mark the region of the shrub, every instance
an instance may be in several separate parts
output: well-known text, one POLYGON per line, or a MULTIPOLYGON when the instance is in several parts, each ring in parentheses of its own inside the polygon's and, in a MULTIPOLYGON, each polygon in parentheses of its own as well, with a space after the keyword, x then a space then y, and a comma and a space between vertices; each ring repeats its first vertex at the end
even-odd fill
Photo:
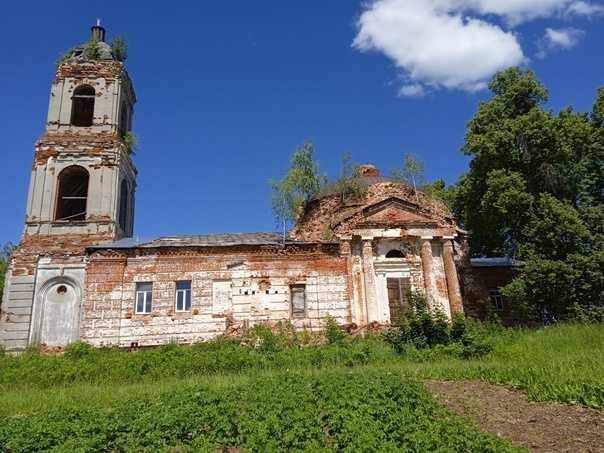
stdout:
POLYGON ((99 59, 100 55, 100 49, 99 42, 95 40, 90 40, 85 44, 84 51, 84 55, 87 59, 91 60, 95 60, 99 59))
MULTIPOLYGON (((485 339, 485 335, 480 330, 475 323, 466 319, 463 314, 456 314, 450 324, 443 311, 439 308, 431 308, 425 295, 415 292, 411 292, 408 298, 410 302, 408 310, 396 325, 384 334, 383 339, 392 346, 395 351, 400 354, 419 356, 412 350, 423 350, 438 347, 439 354, 446 353, 463 358, 472 358, 484 355, 491 351, 492 347, 485 339), (448 346, 451 342, 456 344, 452 347, 447 349, 440 346, 448 346)), ((421 357, 432 356, 428 354, 421 357)))
POLYGON ((111 50, 114 57, 117 61, 123 62, 127 59, 128 55, 128 47, 126 42, 124 38, 120 36, 116 36, 112 39, 111 46, 111 50))
POLYGON ((325 323, 323 333, 326 339, 328 344, 336 344, 342 342, 347 335, 332 316, 328 315, 325 319, 325 323))
POLYGON ((71 344, 66 347, 65 352, 65 357, 76 360, 92 356, 96 351, 94 347, 89 344, 84 342, 79 341, 71 344))
POLYGON ((274 352, 280 349, 278 337, 273 332, 270 326, 263 324, 254 325, 246 334, 244 342, 261 352, 274 352))
POLYGON ((125 147, 125 149, 128 155, 134 155, 136 150, 138 149, 138 139, 136 135, 131 131, 127 131, 122 138, 123 143, 125 147))

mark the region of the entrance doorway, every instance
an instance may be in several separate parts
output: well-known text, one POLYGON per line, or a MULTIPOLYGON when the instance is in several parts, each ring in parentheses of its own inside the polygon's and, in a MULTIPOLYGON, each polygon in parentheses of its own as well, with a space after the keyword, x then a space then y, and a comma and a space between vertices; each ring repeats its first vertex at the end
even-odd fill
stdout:
POLYGON ((390 312, 390 322, 393 324, 400 320, 404 312, 408 306, 407 295, 411 289, 410 280, 409 278, 387 278, 387 284, 388 300, 390 312))

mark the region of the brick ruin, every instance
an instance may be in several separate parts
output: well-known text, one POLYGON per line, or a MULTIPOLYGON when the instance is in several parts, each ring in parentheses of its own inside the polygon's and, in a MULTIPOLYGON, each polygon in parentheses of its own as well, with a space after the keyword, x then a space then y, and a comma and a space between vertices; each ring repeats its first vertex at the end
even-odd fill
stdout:
POLYGON ((443 204, 402 184, 381 177, 375 166, 362 167, 369 188, 365 195, 352 199, 326 192, 307 203, 288 239, 271 233, 254 233, 167 237, 144 243, 132 241, 137 173, 125 139, 131 128, 136 95, 123 63, 115 59, 104 39, 105 31, 99 24, 92 28, 100 50, 93 60, 82 45, 73 49, 57 70, 52 84, 46 129, 35 147, 23 237, 10 262, 0 314, 0 342, 7 350, 21 350, 32 344, 59 348, 79 339, 98 346, 156 345, 174 341, 189 343, 209 339, 256 323, 287 321, 299 329, 320 330, 327 314, 343 325, 360 328, 373 324, 388 324, 401 315, 409 289, 422 291, 449 317, 464 310, 458 270, 467 260, 463 252, 464 236, 443 204))

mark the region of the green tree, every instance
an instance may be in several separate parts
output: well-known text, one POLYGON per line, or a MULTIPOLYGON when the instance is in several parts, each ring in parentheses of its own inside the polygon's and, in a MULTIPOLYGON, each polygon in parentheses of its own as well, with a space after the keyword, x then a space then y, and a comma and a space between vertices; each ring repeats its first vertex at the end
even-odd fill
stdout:
POLYGON ((303 205, 318 193, 324 187, 326 179, 320 173, 318 164, 314 158, 314 146, 311 142, 307 142, 295 150, 291 158, 291 165, 283 179, 271 182, 272 194, 272 206, 274 215, 278 225, 282 228, 285 236, 288 227, 297 219, 303 205))
POLYGON ((604 136, 601 140, 595 120, 599 114, 590 115, 574 112, 571 108, 564 109, 557 115, 544 109, 544 104, 548 98, 547 90, 536 78, 534 73, 513 68, 496 75, 490 84, 493 96, 490 100, 481 104, 475 116, 469 123, 463 152, 472 157, 468 174, 459 181, 453 208, 465 227, 473 232, 471 243, 473 253, 480 255, 491 255, 517 249, 523 239, 521 233, 531 217, 531 210, 540 208, 531 202, 545 192, 568 203, 579 212, 601 202, 603 171, 601 162, 604 157, 604 136), (505 244, 515 245, 506 249, 505 244))
POLYGON ((365 194, 369 186, 367 181, 360 173, 360 166, 353 161, 352 155, 350 152, 346 152, 342 155, 340 175, 338 179, 331 185, 329 189, 340 194, 343 203, 348 195, 356 198, 361 197, 365 194))
POLYGON ((469 171, 459 180, 451 203, 454 211, 465 227, 471 231, 471 249, 474 255, 514 255, 525 261, 526 265, 518 278, 504 290, 517 305, 527 307, 527 313, 543 317, 548 314, 560 320, 574 316, 587 317, 599 313, 604 287, 604 270, 601 265, 604 246, 604 90, 600 89, 591 114, 576 112, 570 107, 563 109, 557 114, 545 108, 549 93, 531 71, 512 68, 495 75, 489 86, 493 94, 492 98, 482 104, 468 126, 463 152, 472 158, 469 171))
POLYGON ((577 211, 566 201, 557 199, 550 194, 542 193, 533 211, 531 218, 527 223, 522 232, 521 256, 528 258, 536 258, 558 260, 563 260, 571 254, 587 254, 591 252, 593 243, 591 233, 577 211))

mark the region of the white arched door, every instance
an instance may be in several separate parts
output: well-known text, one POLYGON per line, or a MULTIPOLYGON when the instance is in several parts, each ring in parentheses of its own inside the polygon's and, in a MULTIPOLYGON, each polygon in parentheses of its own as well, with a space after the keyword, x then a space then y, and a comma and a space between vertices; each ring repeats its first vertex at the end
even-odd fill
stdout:
POLYGON ((61 278, 49 281, 45 286, 41 294, 41 311, 39 333, 37 340, 41 344, 53 347, 60 346, 65 346, 77 340, 79 336, 79 316, 80 294, 79 288, 72 282, 67 279, 61 278))

